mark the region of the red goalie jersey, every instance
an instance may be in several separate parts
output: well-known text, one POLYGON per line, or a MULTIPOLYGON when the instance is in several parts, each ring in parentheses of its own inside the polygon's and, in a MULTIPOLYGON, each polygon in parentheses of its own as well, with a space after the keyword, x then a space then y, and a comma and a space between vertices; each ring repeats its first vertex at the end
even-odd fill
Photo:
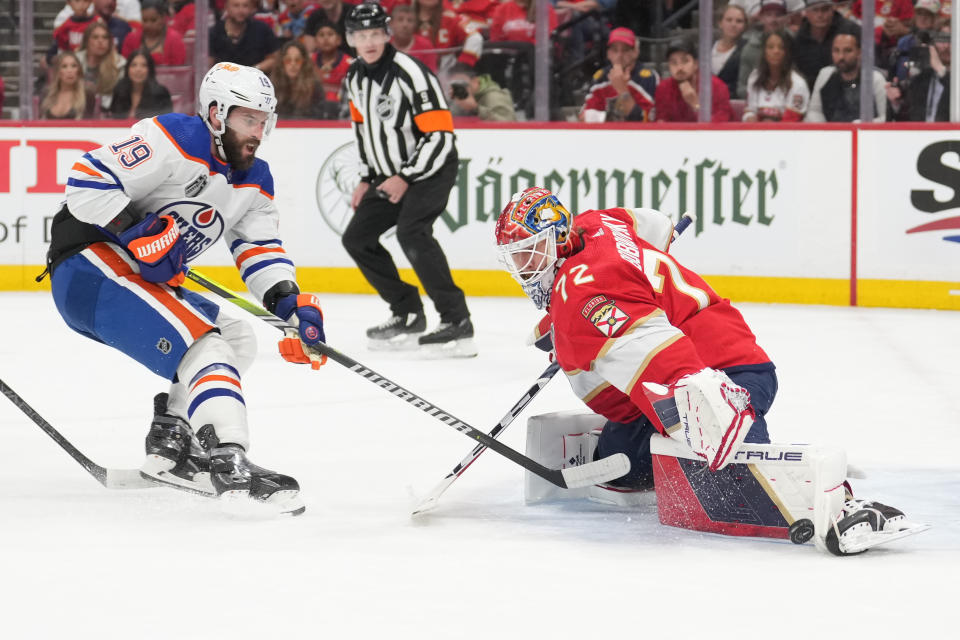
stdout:
MULTIPOLYGON (((705 367, 720 369, 770 362, 740 313, 725 299, 719 297, 699 275, 678 263, 669 254, 638 236, 637 230, 644 227, 642 210, 615 209, 586 211, 573 219, 575 231, 582 232, 583 248, 564 261, 556 275, 549 310, 557 359, 576 393, 593 411, 619 423, 639 419, 641 412, 652 417, 652 409, 643 391, 643 381, 668 385, 705 367)), ((668 234, 663 233, 662 247, 666 249, 668 234)))

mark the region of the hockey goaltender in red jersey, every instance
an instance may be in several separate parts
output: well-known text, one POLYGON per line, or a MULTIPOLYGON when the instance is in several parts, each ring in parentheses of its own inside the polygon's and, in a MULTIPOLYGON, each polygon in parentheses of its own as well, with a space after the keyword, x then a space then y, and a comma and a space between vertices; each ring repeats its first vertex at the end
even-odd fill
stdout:
POLYGON ((675 227, 669 217, 655 210, 618 208, 585 211, 574 217, 549 190, 533 187, 514 195, 497 220, 496 237, 500 260, 537 307, 548 312, 534 336, 540 348, 552 348, 576 395, 606 420, 592 455, 596 460, 622 451, 631 460, 631 472, 611 484, 622 490, 656 489, 661 520, 669 524, 735 535, 782 537, 803 543, 813 537, 818 546, 839 555, 851 554, 927 528, 908 522, 901 511, 873 501, 854 500, 849 492, 844 453, 815 447, 770 445, 765 416, 778 392, 775 368, 739 312, 700 277, 668 254, 675 227), (790 496, 778 495, 763 478, 788 463, 799 487, 790 496), (736 491, 737 500, 723 499, 736 491))

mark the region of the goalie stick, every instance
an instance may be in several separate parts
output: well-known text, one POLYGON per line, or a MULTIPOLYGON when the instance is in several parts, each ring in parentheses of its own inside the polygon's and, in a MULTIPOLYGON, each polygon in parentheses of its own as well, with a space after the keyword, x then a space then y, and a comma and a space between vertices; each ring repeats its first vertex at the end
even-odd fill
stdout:
MULTIPOLYGON (((319 342, 310 349, 335 361, 351 371, 480 443, 551 483, 562 488, 575 488, 588 486, 620 477, 629 471, 629 459, 622 453, 576 467, 556 470, 547 468, 470 425, 413 392, 372 370, 323 342, 319 342)), ((285 333, 295 333, 296 329, 261 306, 251 302, 194 269, 190 269, 185 276, 285 333)))
MULTIPOLYGON (((440 497, 453 483, 482 453, 486 448, 483 444, 479 444, 422 499, 413 510, 412 515, 417 515, 435 508, 440 497)), ((560 368, 556 363, 552 363, 540 376, 537 381, 489 433, 490 437, 497 438, 515 418, 532 400, 560 368)), ((686 211, 680 218, 673 230, 671 238, 671 244, 676 241, 679 237, 696 219, 696 215, 686 211)))
MULTIPOLYGON (((416 515, 432 509, 436 506, 440 497, 467 468, 488 448, 484 444, 479 444, 442 479, 417 505, 411 515, 416 515)), ((554 376, 560 368, 558 363, 552 362, 541 374, 537 380, 489 433, 489 437, 497 438, 502 431, 507 428, 554 376)))
POLYGON ((26 401, 0 378, 0 391, 18 408, 25 414, 59 445, 93 477, 102 485, 109 489, 136 489, 153 488, 160 485, 141 477, 139 469, 110 469, 97 464, 81 452, 55 428, 32 408, 26 401))

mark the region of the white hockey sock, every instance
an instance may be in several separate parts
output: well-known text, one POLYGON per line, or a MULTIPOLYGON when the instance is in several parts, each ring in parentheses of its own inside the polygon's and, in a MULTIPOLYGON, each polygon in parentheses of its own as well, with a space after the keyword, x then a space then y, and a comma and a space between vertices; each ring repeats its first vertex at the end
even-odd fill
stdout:
POLYGON ((179 412, 185 406, 186 417, 196 432, 206 424, 212 424, 220 441, 235 443, 249 449, 249 435, 246 416, 246 409, 235 355, 229 344, 218 334, 211 333, 204 336, 190 347, 178 368, 179 383, 170 391, 176 391, 171 410, 179 412))

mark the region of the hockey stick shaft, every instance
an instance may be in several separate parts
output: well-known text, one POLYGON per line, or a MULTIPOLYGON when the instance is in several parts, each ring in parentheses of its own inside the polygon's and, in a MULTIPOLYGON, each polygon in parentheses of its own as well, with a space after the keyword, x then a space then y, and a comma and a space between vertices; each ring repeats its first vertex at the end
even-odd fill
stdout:
MULTIPOLYGON (((621 454, 569 469, 551 470, 507 446, 411 391, 320 341, 311 348, 424 412, 491 449, 538 476, 559 487, 568 488, 587 486, 619 477, 629 471, 629 460, 621 454)), ((292 326, 272 314, 264 308, 247 300, 196 270, 191 269, 187 273, 188 278, 282 331, 295 330, 292 326)))
POLYGON ((104 487, 112 489, 145 488, 156 486, 155 484, 140 477, 139 471, 132 469, 109 469, 95 463, 78 449, 65 437, 35 410, 15 391, 0 378, 0 391, 19 409, 36 424, 104 487))
MULTIPOLYGON (((559 363, 553 362, 543 372, 538 379, 504 416, 500 421, 488 434, 491 438, 497 438, 529 404, 554 376, 560 370, 559 363)), ((435 506, 440 497, 467 468, 488 448, 484 444, 479 444, 470 452, 432 489, 430 493, 421 500, 413 512, 414 515, 428 510, 435 506)))

